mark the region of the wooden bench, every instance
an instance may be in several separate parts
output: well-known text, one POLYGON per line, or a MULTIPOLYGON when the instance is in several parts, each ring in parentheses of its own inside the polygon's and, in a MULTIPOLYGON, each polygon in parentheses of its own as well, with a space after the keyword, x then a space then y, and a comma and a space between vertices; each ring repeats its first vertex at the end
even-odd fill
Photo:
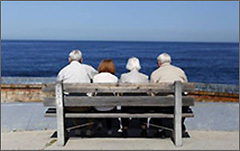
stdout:
POLYGON ((190 84, 184 84, 178 81, 173 84, 163 83, 165 84, 128 84, 124 83, 116 84, 64 84, 59 81, 55 84, 49 84, 44 87, 43 90, 44 93, 48 93, 50 97, 46 97, 43 102, 45 107, 46 106, 50 108, 47 111, 45 116, 57 116, 57 131, 58 145, 65 145, 67 133, 66 128, 65 122, 66 118, 120 118, 118 117, 126 118, 130 117, 135 118, 146 118, 150 117, 155 118, 174 118, 173 139, 175 146, 182 146, 182 117, 193 117, 193 113, 182 113, 182 106, 194 106, 194 101, 193 97, 186 96, 182 96, 182 92, 190 92, 194 90, 194 86, 190 84), (71 108, 72 107, 83 107, 86 106, 116 106, 161 107, 174 107, 174 114, 154 113, 91 113, 93 112, 85 113, 68 113, 64 111, 65 107, 71 108), (76 94, 85 93, 114 93, 116 96, 87 96, 75 95, 71 96, 65 94, 76 94), (140 94, 139 96, 123 95, 121 94, 140 94), (52 107, 56 107, 56 112, 51 109, 52 107), (150 95, 140 95, 144 93, 150 95), (175 94, 170 96, 165 94, 175 94), (165 96, 161 96, 162 93, 165 96))

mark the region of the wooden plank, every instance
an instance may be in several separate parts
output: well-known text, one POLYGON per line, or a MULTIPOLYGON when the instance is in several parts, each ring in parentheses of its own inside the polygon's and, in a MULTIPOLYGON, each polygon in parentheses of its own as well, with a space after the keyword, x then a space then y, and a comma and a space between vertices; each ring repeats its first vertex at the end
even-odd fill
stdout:
MULTIPOLYGON (((148 96, 118 96, 120 97, 114 96, 99 96, 89 97, 83 96, 79 97, 71 96, 64 97, 66 107, 87 106, 174 106, 174 97, 160 96, 152 96, 154 97, 148 96)), ((183 96, 183 106, 194 106, 194 99, 193 97, 183 96)), ((55 99, 52 97, 47 97, 45 98, 44 99, 44 106, 54 106, 55 104, 55 99)))
POLYGON ((60 82, 56 84, 56 97, 57 113, 57 131, 58 145, 60 146, 64 146, 65 144, 66 137, 65 126, 64 104, 63 98, 64 100, 63 93, 63 86, 61 82, 60 82))
MULTIPOLYGON (((91 116, 92 117, 100 117, 98 118, 110 117, 108 118, 116 116, 117 117, 121 117, 125 116, 127 117, 129 115, 129 117, 132 116, 134 117, 136 113, 134 113, 130 114, 131 113, 126 113, 119 111, 121 112, 115 113, 116 112, 108 113, 90 113, 92 112, 86 113, 80 113, 79 116, 83 115, 82 116, 82 118, 86 118, 91 116), (90 114, 88 115, 85 114, 90 114), (113 115, 110 115, 111 114, 113 115)), ((48 108, 45 113, 44 116, 47 117, 56 117, 56 108, 48 108)), ((182 113, 182 117, 194 117, 194 116, 193 112, 190 112, 186 113, 182 113)), ((155 115, 156 114, 160 114, 158 113, 141 113, 144 117, 146 115, 147 117, 152 115, 149 114, 153 114, 154 117, 155 115)), ((141 114, 139 113, 137 113, 137 114, 141 114)), ((68 114, 67 112, 66 114, 68 114)), ((171 114, 170 112, 169 114, 171 114)))
MULTIPOLYGON (((66 97, 64 98, 65 102, 64 102, 66 107, 77 106, 174 106, 174 97, 162 96, 148 97, 150 96, 137 96, 139 97, 131 96, 123 96, 119 97, 113 96, 96 96, 94 97, 80 97, 82 98, 76 97, 66 97)), ((192 106, 194 105, 193 98, 191 97, 184 97, 183 100, 183 106, 192 106)))
MULTIPOLYGON (((65 116, 67 118, 120 118, 118 117, 125 118, 130 118, 128 117, 137 118, 146 118, 150 117, 155 118, 174 118, 174 116, 173 114, 155 113, 66 113, 65 116)), ((185 113, 181 116, 184 117, 194 117, 194 114, 192 113, 185 113)))
POLYGON ((174 114, 174 130, 173 135, 175 146, 178 147, 182 146, 182 83, 180 81, 176 81, 174 85, 175 85, 175 93, 174 97, 175 95, 174 114))
MULTIPOLYGON (((92 92, 117 92, 121 93, 128 92, 141 92, 139 93, 145 92, 149 92, 168 93, 173 93, 174 91, 174 89, 173 84, 165 83, 155 84, 157 83, 138 84, 123 83, 117 84, 108 84, 104 83, 98 84, 94 83, 84 84, 71 84, 67 83, 69 84, 64 84, 64 91, 74 93, 85 92, 83 93, 92 92)), ((55 88, 53 84, 48 84, 50 85, 45 85, 43 89, 43 92, 54 92, 54 90, 55 88)), ((193 84, 185 83, 183 89, 185 91, 193 91, 195 87, 195 85, 193 84)))
MULTIPOLYGON (((161 115, 147 115, 144 113, 141 114, 143 115, 137 114, 133 114, 135 113, 129 114, 131 113, 105 113, 101 114, 95 113, 66 113, 65 117, 70 118, 101 118, 120 118, 118 117, 126 118, 130 117, 137 118, 145 118, 153 116, 154 117, 161 118, 165 118, 170 117, 168 118, 173 118, 173 115, 169 114, 165 114, 166 116, 165 117, 162 113, 162 117, 161 115)), ((189 118, 194 117, 194 114, 192 113, 184 113, 183 112, 182 117, 189 118)), ((45 113, 44 116, 47 117, 56 117, 56 113, 45 113)), ((151 113, 154 114, 161 114, 159 113, 151 113)))

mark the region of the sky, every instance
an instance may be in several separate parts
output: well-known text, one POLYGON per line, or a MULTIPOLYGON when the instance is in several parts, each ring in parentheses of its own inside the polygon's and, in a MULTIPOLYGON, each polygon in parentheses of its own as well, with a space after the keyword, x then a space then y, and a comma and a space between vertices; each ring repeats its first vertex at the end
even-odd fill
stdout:
POLYGON ((114 1, 110 2, 106 1, 99 2, 75 1, 36 1, 29 2, 5 1, 1 3, 1 39, 38 40, 98 40, 131 41, 167 41, 212 42, 239 42, 239 1, 229 1, 179 1, 181 2, 171 1, 167 2, 161 1, 121 1, 114 1))

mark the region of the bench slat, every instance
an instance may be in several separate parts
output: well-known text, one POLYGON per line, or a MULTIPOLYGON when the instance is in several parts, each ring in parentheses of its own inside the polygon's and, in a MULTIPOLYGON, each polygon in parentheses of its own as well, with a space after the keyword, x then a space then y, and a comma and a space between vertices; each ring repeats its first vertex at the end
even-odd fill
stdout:
MULTIPOLYGON (((155 118, 172 118, 175 116, 172 114, 156 113, 155 114, 151 113, 132 114, 126 113, 101 113, 103 114, 95 113, 66 113, 65 116, 67 118, 93 118, 91 117, 98 118, 120 118, 118 117, 127 118, 131 117, 136 118, 146 118, 150 117, 155 118)), ((183 116, 181 117, 193 117, 194 115, 190 113, 185 113, 181 115, 183 116)))
MULTIPOLYGON (((119 118, 117 117, 127 118, 131 117, 138 118, 145 118, 149 117, 156 118, 164 118, 162 117, 169 118, 173 118, 174 116, 173 114, 161 113, 127 113, 66 113, 65 117, 70 118, 93 118, 91 117, 98 118, 119 118)), ((56 109, 54 108, 49 108, 46 112, 44 116, 47 117, 56 117, 56 109)), ((189 113, 184 113, 183 112, 182 117, 194 117, 194 116, 193 112, 189 113)))
MULTIPOLYGON (((150 117, 155 118, 173 118, 174 116, 173 114, 169 114, 159 113, 152 114, 148 113, 144 114, 143 113, 139 114, 120 113, 109 113, 105 114, 89 113, 66 113, 65 117, 70 118, 94 118, 120 118, 118 117, 125 118, 130 118, 128 117, 137 118, 146 118, 150 117)), ((194 117, 194 114, 192 113, 184 113, 183 112, 182 117, 194 117)), ((44 117, 56 117, 56 114, 52 113, 45 113, 44 117)))
MULTIPOLYGON (((112 93, 117 92, 121 93, 128 92, 149 92, 168 93, 172 93, 174 92, 174 88, 173 84, 165 83, 157 83, 137 84, 124 83, 116 84, 109 84, 103 83, 99 84, 95 83, 83 84, 71 84, 67 83, 69 84, 64 84, 64 90, 65 92, 78 93, 83 92, 81 93, 94 92, 107 92, 112 93)), ((187 91, 189 92, 194 91, 195 87, 195 85, 190 83, 184 83, 183 86, 183 91, 187 91)), ((43 88, 43 92, 50 92, 55 93, 55 86, 54 84, 51 84, 47 85, 43 88)))
MULTIPOLYGON (((88 106, 174 106, 174 97, 164 96, 153 96, 155 97, 147 96, 122 96, 118 97, 114 96, 100 96, 88 97, 84 96, 80 97, 69 96, 64 98, 64 102, 66 107, 88 106)), ((192 97, 187 96, 183 96, 183 101, 182 99, 183 106, 194 106, 194 98, 192 97)), ((45 98, 44 101, 44 105, 47 106, 55 106, 55 100, 54 96, 49 98, 45 98)))

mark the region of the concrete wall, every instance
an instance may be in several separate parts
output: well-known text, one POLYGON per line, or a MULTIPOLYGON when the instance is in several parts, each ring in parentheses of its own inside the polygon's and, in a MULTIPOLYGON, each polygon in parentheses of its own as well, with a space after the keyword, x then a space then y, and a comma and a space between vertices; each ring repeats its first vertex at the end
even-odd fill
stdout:
MULTIPOLYGON (((53 96, 54 96, 54 94, 48 93, 44 93, 43 94, 42 89, 45 85, 46 84, 1 84, 1 103, 25 102, 42 102, 44 97, 53 96)), ((196 102, 239 102, 239 94, 237 90, 239 88, 236 86, 220 85, 216 85, 223 90, 228 92, 214 92, 217 90, 213 89, 205 89, 205 85, 201 86, 201 83, 192 83, 192 85, 195 85, 195 89, 197 89, 193 92, 189 93, 189 95, 194 97, 196 102), (229 90, 229 87, 233 89, 229 90), (201 89, 198 88, 202 86, 201 89), (227 88, 225 87, 228 86, 227 88)), ((217 84, 207 84, 211 86, 213 87, 217 84)))
MULTIPOLYGON (((239 103, 203 103, 197 102, 194 107, 192 107, 195 117, 193 118, 188 118, 186 121, 186 126, 188 130, 200 130, 223 131, 239 131, 239 103)), ((52 129, 56 129, 57 125, 56 124, 56 118, 45 118, 44 113, 46 109, 42 103, 1 103, 1 131, 25 130, 37 130, 52 129)))

